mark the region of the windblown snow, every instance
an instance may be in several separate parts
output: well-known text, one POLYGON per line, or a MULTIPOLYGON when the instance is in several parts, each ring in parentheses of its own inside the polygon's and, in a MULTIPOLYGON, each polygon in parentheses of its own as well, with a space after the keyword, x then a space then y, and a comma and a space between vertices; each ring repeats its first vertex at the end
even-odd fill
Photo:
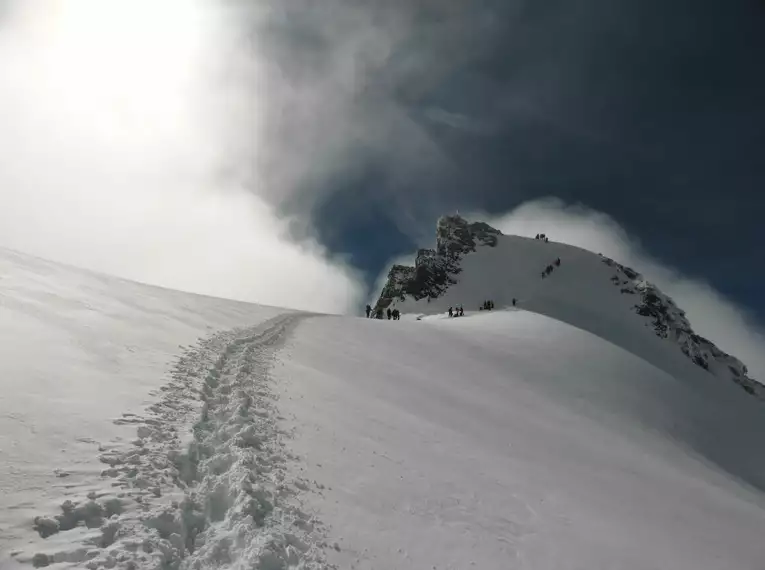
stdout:
MULTIPOLYGON (((453 286, 440 299, 420 301, 399 321, 323 316, 181 293, 90 273, 0 248, 0 567, 163 569, 306 568, 406 569, 761 568, 765 555, 765 459, 759 442, 765 429, 763 404, 730 382, 723 382, 645 329, 643 322, 631 328, 617 316, 601 325, 575 326, 563 321, 598 317, 586 303, 579 309, 558 301, 555 282, 575 261, 566 259, 532 296, 504 283, 475 292, 504 306, 516 294, 521 302, 502 311, 467 310, 464 318, 445 318, 439 309, 470 300, 453 286)), ((481 259, 480 249, 461 260, 465 277, 481 259)), ((579 296, 607 294, 583 283, 579 296)), ((597 268, 613 268, 596 257, 597 268)))

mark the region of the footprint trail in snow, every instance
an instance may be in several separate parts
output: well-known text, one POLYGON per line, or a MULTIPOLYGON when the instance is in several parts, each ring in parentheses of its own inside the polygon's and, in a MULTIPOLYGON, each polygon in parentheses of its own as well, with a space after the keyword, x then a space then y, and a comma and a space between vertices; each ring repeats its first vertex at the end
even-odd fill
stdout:
POLYGON ((91 492, 86 500, 63 502, 61 515, 35 518, 35 527, 43 538, 63 535, 64 531, 90 529, 76 547, 58 548, 36 552, 30 559, 20 555, 16 560, 42 567, 55 563, 74 563, 92 570, 115 567, 136 569, 279 568, 299 565, 304 568, 330 568, 323 551, 327 546, 324 525, 301 510, 300 494, 307 490, 302 481, 289 481, 286 472, 288 461, 296 459, 285 449, 268 372, 281 345, 305 314, 284 314, 253 328, 223 332, 204 340, 180 357, 158 403, 151 406, 145 418, 127 413, 118 423, 137 424, 137 438, 130 449, 105 450, 99 459, 108 466, 101 474, 117 491, 91 492), (183 437, 184 428, 193 423, 192 434, 183 437))

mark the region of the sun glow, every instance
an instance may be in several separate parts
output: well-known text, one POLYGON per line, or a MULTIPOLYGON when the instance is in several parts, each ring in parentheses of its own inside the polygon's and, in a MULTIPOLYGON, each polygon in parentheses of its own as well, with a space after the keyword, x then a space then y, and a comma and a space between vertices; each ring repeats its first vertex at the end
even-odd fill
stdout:
POLYGON ((19 5, 24 39, 22 65, 8 72, 23 76, 24 83, 35 85, 37 93, 27 93, 25 97, 37 99, 42 115, 53 100, 58 111, 65 110, 66 120, 82 120, 83 127, 107 137, 129 137, 143 139, 146 130, 161 138, 164 132, 176 132, 189 108, 190 100, 204 74, 205 56, 204 46, 210 31, 210 23, 201 4, 194 0, 33 0, 19 5))

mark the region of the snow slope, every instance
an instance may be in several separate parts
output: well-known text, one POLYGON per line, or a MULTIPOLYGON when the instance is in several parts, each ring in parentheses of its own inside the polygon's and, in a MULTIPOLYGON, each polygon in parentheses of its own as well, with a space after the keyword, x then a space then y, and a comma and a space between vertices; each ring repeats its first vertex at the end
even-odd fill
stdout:
POLYGON ((157 389, 168 382, 171 368, 184 347, 221 329, 258 324, 286 311, 278 309, 171 291, 72 268, 0 248, 0 554, 32 531, 31 522, 34 516, 56 512, 62 500, 89 492, 105 465, 99 461, 99 453, 135 439, 135 416, 159 399, 157 389))
POLYGON ((761 569, 765 551, 761 536, 765 528, 765 464, 760 443, 765 421, 760 402, 710 376, 690 394, 686 385, 631 354, 587 332, 527 311, 502 311, 451 319, 431 316, 418 322, 331 318, 306 320, 287 344, 289 357, 275 372, 282 410, 297 433, 291 447, 303 458, 300 474, 322 486, 305 500, 322 518, 340 549, 328 558, 340 568, 635 569, 761 569))
POLYGON ((301 568, 674 569, 761 568, 765 555, 765 459, 758 444, 765 427, 761 403, 708 373, 678 378, 598 335, 527 310, 472 312, 457 320, 435 316, 394 322, 312 315, 173 292, 80 271, 6 251, 0 251, 1 377, 0 568, 301 568))
POLYGON ((545 315, 591 332, 631 352, 675 376, 698 378, 698 367, 724 380, 737 383, 747 391, 765 399, 765 387, 750 377, 744 364, 694 332, 683 311, 669 298, 635 271, 601 255, 571 245, 503 234, 482 223, 470 224, 458 215, 439 219, 436 250, 420 250, 414 268, 394 266, 378 303, 379 307, 398 308, 402 313, 421 314, 445 313, 449 307, 463 306, 467 310, 479 310, 484 301, 493 300, 496 308, 510 307, 515 297, 518 307, 545 315), (551 273, 543 275, 548 266, 552 267, 551 273))

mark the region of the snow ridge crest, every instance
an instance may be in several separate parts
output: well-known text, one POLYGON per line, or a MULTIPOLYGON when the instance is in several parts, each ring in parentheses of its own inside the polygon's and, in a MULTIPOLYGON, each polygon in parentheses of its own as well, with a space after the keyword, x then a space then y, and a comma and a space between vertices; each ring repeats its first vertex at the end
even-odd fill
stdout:
MULTIPOLYGON (((436 247, 432 249, 419 249, 413 266, 395 265, 390 269, 387 281, 375 306, 376 312, 409 299, 416 302, 425 299, 428 303, 444 295, 449 288, 465 278, 459 276, 463 271, 461 264, 464 257, 481 247, 496 247, 503 233, 483 222, 469 222, 457 214, 440 217, 436 229, 436 247)), ((634 295, 635 303, 620 304, 646 320, 645 324, 659 338, 674 343, 689 360, 715 376, 736 383, 749 393, 765 400, 765 386, 749 377, 747 367, 738 359, 722 350, 711 341, 694 332, 684 312, 666 295, 637 272, 601 254, 597 254, 603 262, 615 271, 610 279, 623 295, 634 295)), ((490 290, 497 290, 487 275, 470 275, 469 280, 481 283, 478 290, 486 288, 485 298, 494 298, 490 290)), ((499 253, 494 263, 512 263, 512 259, 504 258, 499 253)), ((592 283, 601 278, 598 272, 590 268, 592 283)), ((542 312, 555 318, 556 310, 542 312)), ((558 295, 570 295, 566 290, 559 290, 558 295)), ((594 253, 574 248, 594 257, 594 253)), ((482 298, 469 300, 479 304, 482 298)), ((575 298, 564 302, 578 303, 575 298)))
POLYGON ((603 262, 616 270, 618 274, 611 278, 615 285, 630 283, 628 287, 622 287, 621 292, 639 295, 634 309, 637 314, 650 320, 651 324, 656 335, 664 339, 670 339, 678 345, 683 354, 698 366, 717 376, 733 381, 749 393, 765 400, 765 386, 748 376, 748 369, 740 360, 718 348, 713 342, 695 333, 692 328, 685 312, 677 306, 671 298, 637 272, 601 254, 603 262), (619 273, 627 278, 626 282, 619 279, 619 273))

